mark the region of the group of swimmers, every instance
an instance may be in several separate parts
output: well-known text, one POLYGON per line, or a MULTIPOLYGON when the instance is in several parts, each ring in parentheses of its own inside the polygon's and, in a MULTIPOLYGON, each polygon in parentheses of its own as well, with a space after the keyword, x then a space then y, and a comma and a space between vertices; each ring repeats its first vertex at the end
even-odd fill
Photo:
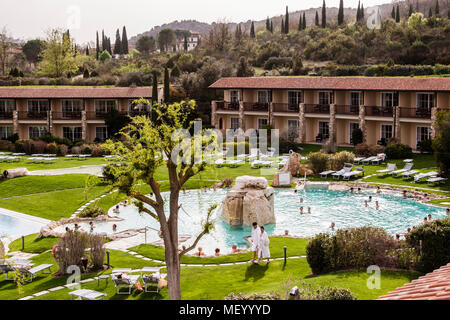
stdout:
MULTIPOLYGON (((243 249, 239 249, 236 244, 234 244, 232 245, 231 254, 233 254, 246 252, 249 250, 243 249)), ((204 252, 202 247, 198 247, 197 249, 198 251, 193 254, 195 256, 202 257, 206 256, 206 253, 204 252)), ((219 257, 217 256, 221 256, 221 253, 220 248, 216 248, 214 251, 214 256, 219 257)), ((186 249, 185 245, 184 247, 183 245, 181 250, 180 248, 180 252, 186 249)))
MULTIPOLYGON (((91 233, 94 232, 95 226, 93 221, 90 221, 89 224, 89 229, 91 233)), ((81 227, 77 222, 76 224, 75 222, 73 231, 78 231, 82 228, 81 227)), ((117 230, 117 225, 115 224, 113 224, 112 228, 113 232, 116 232, 117 230)), ((66 226, 65 231, 68 232, 72 231, 68 226, 67 228, 66 226)))

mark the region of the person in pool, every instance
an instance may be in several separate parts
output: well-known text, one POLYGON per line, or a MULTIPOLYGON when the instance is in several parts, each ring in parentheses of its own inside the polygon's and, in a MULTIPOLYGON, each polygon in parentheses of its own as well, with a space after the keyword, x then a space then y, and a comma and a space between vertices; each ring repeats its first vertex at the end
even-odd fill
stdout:
POLYGON ((112 228, 113 232, 116 232, 117 230, 117 225, 115 224, 113 224, 112 228))
POLYGON ((329 228, 332 230, 334 230, 335 226, 335 222, 332 222, 329 228))
POLYGON ((372 200, 372 196, 369 196, 368 201, 369 202, 373 201, 372 200))
POLYGON ((303 203, 304 201, 304 199, 302 198, 300 198, 300 203, 303 203))
POLYGON ((376 207, 376 209, 379 209, 379 203, 377 200, 375 203, 376 207))
POLYGON ((65 230, 66 232, 70 232, 72 230, 68 227, 66 227, 65 230))
POLYGON ((428 221, 431 221, 432 219, 432 215, 430 214, 428 214, 428 221))
POLYGON ((93 221, 92 221, 89 223, 90 227, 90 232, 93 232, 95 227, 93 221))
POLYGON ((358 188, 358 193, 362 193, 362 192, 361 188, 358 188))
POLYGON ((366 200, 364 201, 365 207, 366 207, 370 206, 368 205, 368 201, 366 200))
POLYGON ((423 222, 426 223, 428 222, 427 217, 425 217, 423 222))
POLYGON ((350 193, 354 193, 354 188, 352 186, 350 189, 350 193))
POLYGON ((304 210, 303 206, 301 207, 300 208, 300 214, 301 214, 305 213, 302 211, 304 210))
POLYGON ((307 211, 310 215, 311 211, 311 207, 308 207, 307 210, 307 211))
POLYGON ((450 213, 450 208, 446 208, 446 214, 449 215, 450 213))
POLYGON ((119 205, 115 205, 117 206, 113 209, 113 213, 119 213, 120 211, 120 206, 119 205))
POLYGON ((217 257, 221 255, 220 253, 220 249, 218 248, 216 248, 215 251, 215 256, 217 257))
POLYGON ((378 185, 376 192, 376 193, 380 194, 378 193, 381 193, 381 189, 378 185))
POLYGON ((294 189, 294 194, 297 194, 298 192, 298 190, 296 189, 294 189))
POLYGON ((80 227, 76 222, 74 225, 74 230, 77 231, 81 228, 80 227))
POLYGON ((200 256, 198 257, 202 256, 205 256, 205 254, 202 250, 202 247, 198 247, 198 252, 194 254, 196 255, 194 256, 200 256))
POLYGON ((236 244, 233 244, 232 247, 232 254, 244 252, 247 252, 247 250, 242 249, 238 249, 236 244))

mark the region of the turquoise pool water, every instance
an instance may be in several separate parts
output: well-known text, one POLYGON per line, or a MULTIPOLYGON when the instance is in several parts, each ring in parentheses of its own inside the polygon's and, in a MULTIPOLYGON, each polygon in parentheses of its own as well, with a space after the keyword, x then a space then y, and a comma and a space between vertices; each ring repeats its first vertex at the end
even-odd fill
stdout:
MULTIPOLYGON (((400 193, 387 193, 377 194, 371 190, 366 191, 362 194, 354 194, 344 191, 315 190, 301 191, 296 194, 291 190, 275 190, 275 204, 276 224, 266 226, 266 230, 269 234, 282 235, 286 229, 292 235, 304 237, 310 237, 322 232, 330 231, 329 227, 332 221, 336 223, 336 229, 364 226, 376 226, 385 228, 390 234, 404 233, 407 228, 422 223, 425 216, 431 213, 434 218, 444 217, 445 213, 443 209, 402 198, 400 193), (374 197, 366 208, 364 202, 370 196, 374 197), (299 207, 304 206, 304 214, 300 214, 299 207), (379 202, 379 209, 375 209, 375 201, 379 202), (307 207, 311 207, 311 214, 307 213, 307 207), (305 200, 300 204, 300 198, 305 200)), ((226 194, 225 190, 204 192, 199 190, 194 190, 180 196, 180 202, 182 206, 179 217, 179 233, 194 236, 198 234, 201 229, 201 223, 210 205, 214 203, 221 203, 226 194)), ((223 252, 228 252, 234 243, 243 248, 248 247, 244 237, 250 235, 251 227, 232 227, 222 221, 217 211, 215 215, 216 222, 214 231, 210 235, 206 235, 199 243, 205 250, 207 254, 213 254, 215 248, 221 248, 223 252)), ((139 214, 134 206, 121 207, 119 214, 115 214, 110 211, 110 215, 121 217, 124 221, 116 222, 119 231, 147 226, 153 228, 147 234, 148 242, 159 240, 157 233, 159 229, 158 223, 149 216, 139 214)), ((112 233, 112 223, 96 223, 95 232, 100 232, 112 233)), ((87 225, 81 224, 83 230, 89 230, 87 225)))
POLYGON ((25 235, 33 233, 38 233, 44 224, 38 223, 33 221, 12 216, 4 214, 0 214, 0 237, 7 237, 16 238, 25 235))

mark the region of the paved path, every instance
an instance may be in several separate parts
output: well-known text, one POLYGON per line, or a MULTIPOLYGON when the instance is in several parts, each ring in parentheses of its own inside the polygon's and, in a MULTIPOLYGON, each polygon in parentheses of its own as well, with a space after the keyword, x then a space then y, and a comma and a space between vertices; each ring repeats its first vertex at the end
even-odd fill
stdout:
POLYGON ((51 176, 71 174, 87 174, 99 176, 102 176, 102 172, 103 168, 106 165, 91 165, 89 166, 85 166, 69 168, 53 169, 39 170, 35 171, 31 171, 30 170, 29 175, 36 176, 51 176))

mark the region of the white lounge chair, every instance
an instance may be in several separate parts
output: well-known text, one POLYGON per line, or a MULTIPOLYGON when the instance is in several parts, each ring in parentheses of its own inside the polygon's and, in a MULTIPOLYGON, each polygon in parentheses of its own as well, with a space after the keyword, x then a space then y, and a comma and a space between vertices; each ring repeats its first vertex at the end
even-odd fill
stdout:
POLYGON ((378 154, 377 153, 376 159, 371 160, 372 164, 374 165, 378 165, 382 162, 384 162, 386 158, 386 154, 382 153, 378 154))
POLYGON ((361 161, 362 164, 366 164, 369 165, 371 161, 375 160, 378 158, 374 156, 372 156, 367 158, 366 158, 362 160, 361 161))
POLYGON ((431 171, 433 172, 421 173, 419 174, 414 176, 414 181, 415 183, 420 182, 422 179, 427 178, 432 178, 438 176, 439 173, 437 172, 435 172, 431 171))
POLYGON ((401 176, 399 175, 406 172, 411 171, 412 167, 413 167, 413 163, 406 163, 403 169, 397 170, 392 172, 392 175, 396 177, 397 177, 401 176))
POLYGON ((116 274, 112 274, 111 276, 114 284, 117 290, 117 294, 131 294, 131 291, 133 287, 139 279, 140 275, 134 275, 116 274), (121 291, 121 289, 125 289, 124 288, 128 290, 126 291, 121 291))
POLYGON ((220 168, 224 166, 225 164, 225 160, 223 159, 217 159, 215 162, 215 166, 218 168, 220 168))
POLYGON ((262 167, 263 163, 263 161, 259 160, 255 160, 251 162, 251 168, 253 169, 257 169, 262 167))
POLYGON ((347 180, 348 181, 353 177, 359 176, 362 175, 363 177, 365 170, 362 168, 356 168, 356 170, 355 171, 347 172, 342 175, 343 180, 347 180))
POLYGON ((102 301, 107 295, 108 294, 98 292, 93 290, 85 289, 82 289, 71 292, 69 292, 69 295, 71 295, 72 301, 76 296, 77 298, 79 297, 83 299, 92 300, 101 300, 99 299, 100 297, 102 301))
POLYGON ((244 163, 243 162, 242 160, 226 160, 225 163, 228 167, 232 168, 236 168, 244 163))
POLYGON ((166 276, 166 274, 161 274, 160 272, 161 268, 159 267, 145 267, 141 269, 141 278, 144 284, 144 290, 147 294, 148 293, 152 292, 157 293, 159 292, 158 284, 160 279, 164 279, 166 276), (156 289, 154 290, 149 290, 149 287, 153 286, 156 285, 156 289))
POLYGON ((382 170, 377 170, 376 172, 378 176, 383 176, 391 173, 397 170, 396 164, 389 163, 387 166, 387 168, 382 170))
POLYGON ((333 179, 340 180, 338 179, 346 173, 347 173, 351 172, 353 168, 353 164, 347 163, 345 163, 344 166, 344 168, 332 174, 333 178, 333 179))
POLYGON ((25 281, 31 282, 33 281, 33 277, 34 279, 40 271, 41 272, 44 274, 51 274, 51 266, 52 268, 53 264, 43 264, 38 266, 37 266, 30 269, 24 268, 19 268, 19 272, 30 278, 25 281), (45 270, 48 270, 46 273, 45 270))
POLYGON ((329 170, 327 171, 321 172, 320 175, 322 178, 327 178, 328 176, 329 175, 334 173, 337 171, 329 170))
POLYGON ((427 182, 430 186, 434 186, 438 184, 443 183, 448 180, 447 178, 439 177, 433 177, 435 178, 431 178, 427 180, 427 182))
POLYGON ((401 175, 404 180, 408 180, 413 176, 421 172, 417 170, 410 170, 412 171, 408 171, 401 174, 401 175))
POLYGON ((363 157, 356 157, 355 159, 354 157, 354 162, 355 164, 359 164, 359 163, 366 158, 363 157))

